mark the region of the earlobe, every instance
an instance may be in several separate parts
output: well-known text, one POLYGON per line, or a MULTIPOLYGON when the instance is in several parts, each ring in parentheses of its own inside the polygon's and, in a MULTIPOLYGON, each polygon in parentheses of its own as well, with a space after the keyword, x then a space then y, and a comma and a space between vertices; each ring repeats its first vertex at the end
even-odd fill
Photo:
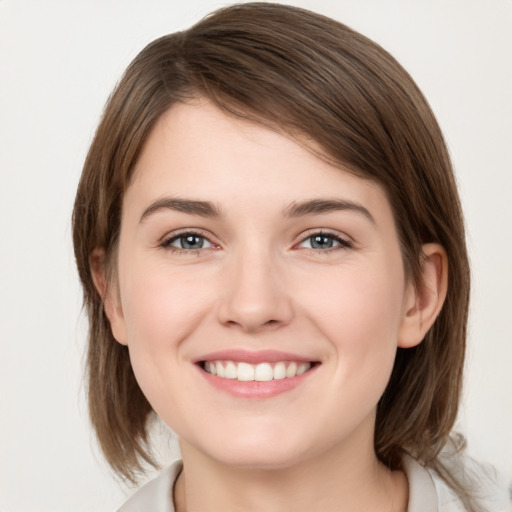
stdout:
POLYGON ((446 297, 448 281, 448 263, 445 249, 439 244, 435 243, 423 244, 422 265, 422 281, 417 288, 409 282, 404 305, 404 310, 398 338, 398 346, 402 348, 408 348, 419 345, 441 311, 446 297))
POLYGON ((110 277, 109 279, 105 258, 105 254, 103 249, 95 249, 90 256, 89 261, 93 282, 102 300, 106 316, 109 320, 113 336, 120 344, 127 345, 125 324, 123 312, 118 290, 110 277))

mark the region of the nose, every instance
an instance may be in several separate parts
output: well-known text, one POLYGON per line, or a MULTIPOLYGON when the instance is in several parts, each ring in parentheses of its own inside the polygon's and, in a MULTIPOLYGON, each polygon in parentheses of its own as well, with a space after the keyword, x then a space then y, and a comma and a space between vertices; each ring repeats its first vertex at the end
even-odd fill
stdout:
POLYGON ((283 270, 271 256, 261 251, 254 251, 250 253, 246 252, 233 259, 228 268, 223 269, 224 275, 222 280, 225 285, 218 311, 218 319, 224 325, 231 327, 236 327, 246 332, 256 333, 262 331, 274 330, 290 323, 293 317, 293 310, 291 298, 287 292, 283 276, 283 270))

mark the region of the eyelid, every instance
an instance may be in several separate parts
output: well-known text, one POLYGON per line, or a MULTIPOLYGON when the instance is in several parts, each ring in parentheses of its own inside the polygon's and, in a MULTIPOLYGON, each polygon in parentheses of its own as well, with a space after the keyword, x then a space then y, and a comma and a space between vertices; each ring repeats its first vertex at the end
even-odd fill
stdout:
MULTIPOLYGON (((181 251, 187 253, 198 253, 212 248, 217 249, 221 246, 213 240, 214 237, 200 228, 183 228, 178 230, 168 233, 160 239, 157 245, 161 248, 168 250, 177 252, 181 251), (209 247, 194 249, 187 249, 175 247, 171 245, 175 240, 187 235, 197 236, 205 239, 210 245, 209 247)), ((322 252, 326 253, 332 251, 347 249, 354 247, 353 239, 345 234, 335 230, 320 228, 313 228, 302 233, 298 239, 293 245, 294 249, 298 248, 311 237, 316 236, 323 236, 332 238, 340 244, 338 246, 326 249, 302 248, 317 253, 322 252)))
POLYGON ((189 253, 204 251, 205 249, 218 248, 220 245, 213 241, 211 234, 210 234, 199 228, 184 228, 165 234, 159 241, 157 245, 161 248, 173 251, 181 251, 189 253), (209 247, 197 249, 185 249, 172 246, 171 243, 180 238, 187 235, 195 236, 206 239, 211 246, 209 247))
POLYGON ((354 247, 354 241, 348 236, 338 231, 327 229, 318 228, 314 229, 311 229, 300 235, 300 239, 294 244, 294 248, 299 248, 300 245, 309 239, 315 236, 322 236, 329 237, 337 241, 340 245, 336 247, 321 250, 310 248, 304 248, 304 249, 316 252, 316 253, 333 251, 347 249, 354 247))

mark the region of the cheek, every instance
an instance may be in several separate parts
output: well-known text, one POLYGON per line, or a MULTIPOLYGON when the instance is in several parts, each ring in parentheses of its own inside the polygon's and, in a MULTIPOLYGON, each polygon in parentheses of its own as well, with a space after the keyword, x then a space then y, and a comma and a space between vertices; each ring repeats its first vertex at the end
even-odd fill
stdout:
POLYGON ((148 351, 157 350, 163 345, 178 344, 194 325, 206 307, 205 303, 209 300, 209 294, 204 288, 198 287, 198 282, 205 282, 197 276, 190 277, 190 273, 170 270, 161 265, 150 266, 146 265, 130 265, 130 272, 126 273, 121 289, 121 298, 128 335, 128 343, 132 345, 143 344, 148 351))
POLYGON ((308 283, 304 279, 294 293, 298 297, 302 297, 303 308, 310 312, 330 334, 329 338, 334 339, 340 337, 345 338, 355 345, 360 345, 362 340, 371 341, 375 336, 368 336, 372 333, 383 340, 397 333, 402 313, 404 286, 403 274, 395 265, 381 267, 373 265, 341 267, 335 271, 315 276, 315 281, 308 283), (381 336, 376 335, 380 332, 381 336))
POLYGON ((185 272, 173 272, 160 268, 149 269, 145 264, 143 272, 139 272, 136 266, 131 266, 121 291, 125 318, 130 358, 135 377, 142 391, 158 415, 168 424, 178 431, 182 430, 183 418, 189 418, 191 405, 183 400, 183 395, 180 391, 188 386, 187 375, 183 374, 184 362, 183 358, 185 342, 211 308, 209 295, 205 290, 198 289, 197 282, 187 277, 185 272))
POLYGON ((396 353, 398 333, 402 316, 404 279, 400 268, 396 264, 382 267, 374 265, 344 268, 316 282, 316 289, 321 291, 314 300, 312 294, 304 289, 301 295, 304 299, 303 306, 325 339, 329 340, 337 362, 336 372, 339 379, 345 382, 358 382, 365 386, 375 383, 375 392, 387 384, 396 353))
POLYGON ((137 266, 136 262, 130 261, 129 270, 121 278, 121 298, 127 335, 127 340, 132 366, 139 385, 154 407, 158 408, 158 402, 161 398, 164 402, 171 397, 159 397, 163 390, 168 390, 168 379, 180 379, 177 370, 180 366, 183 353, 182 344, 211 309, 211 299, 208 290, 198 287, 197 283, 206 281, 191 278, 187 272, 171 271, 159 265, 151 266, 147 264, 137 266))

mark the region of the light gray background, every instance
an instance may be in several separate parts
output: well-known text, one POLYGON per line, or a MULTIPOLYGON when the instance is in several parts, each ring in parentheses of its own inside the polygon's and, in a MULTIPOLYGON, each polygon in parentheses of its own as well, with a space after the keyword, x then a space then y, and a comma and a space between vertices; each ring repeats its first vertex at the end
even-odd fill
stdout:
MULTIPOLYGON (((89 428, 82 386, 82 354, 86 326, 81 311, 81 297, 71 248, 70 215, 81 166, 104 103, 124 68, 142 47, 155 37, 186 27, 222 3, 209 0, 165 1, 48 1, 0 0, 0 510, 4 512, 113 511, 123 500, 125 490, 116 484, 98 453, 89 428)), ((378 41, 406 67, 427 95, 444 131, 455 164, 466 214, 474 280, 467 382, 458 428, 467 436, 472 454, 495 465, 509 482, 512 478, 512 341, 510 331, 512 310, 512 2, 505 0, 458 1, 340 0, 296 0, 295 4, 333 16, 378 41)))

